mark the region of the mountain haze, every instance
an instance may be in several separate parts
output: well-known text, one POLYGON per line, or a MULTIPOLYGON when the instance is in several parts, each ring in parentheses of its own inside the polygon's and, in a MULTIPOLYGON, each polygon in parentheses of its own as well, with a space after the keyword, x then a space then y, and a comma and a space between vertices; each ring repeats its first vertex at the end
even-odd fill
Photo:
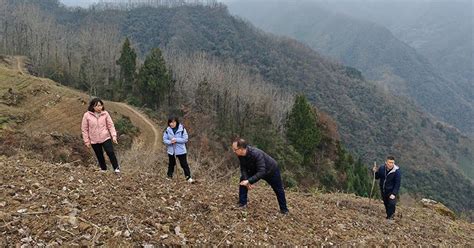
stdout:
POLYGON ((442 1, 356 1, 334 1, 320 2, 327 8, 347 14, 347 15, 374 22, 388 28, 395 36, 417 50, 422 55, 439 71, 443 73, 443 76, 462 88, 465 97, 474 102, 474 44, 473 40, 474 26, 474 9, 473 2, 468 0, 442 1))
POLYGON ((91 0, 61 0, 61 2, 67 6, 77 7, 76 6, 82 7, 86 7, 90 6, 90 5, 98 2, 99 1, 91 0))
MULTIPOLYGON (((467 82, 457 82, 447 79, 444 75, 442 70, 434 66, 416 50, 398 39, 386 28, 377 24, 341 14, 325 8, 318 3, 306 1, 296 3, 291 2, 240 1, 231 3, 229 7, 232 12, 249 20, 260 28, 270 32, 292 37, 305 43, 322 54, 341 60, 343 63, 361 70, 364 76, 368 79, 373 80, 396 96, 404 96, 421 106, 425 111, 432 114, 437 118, 458 128, 463 132, 470 135, 474 134, 474 100, 470 92, 474 86, 469 88, 467 82)), ((469 64, 465 63, 459 70, 472 71, 464 66, 469 64)))

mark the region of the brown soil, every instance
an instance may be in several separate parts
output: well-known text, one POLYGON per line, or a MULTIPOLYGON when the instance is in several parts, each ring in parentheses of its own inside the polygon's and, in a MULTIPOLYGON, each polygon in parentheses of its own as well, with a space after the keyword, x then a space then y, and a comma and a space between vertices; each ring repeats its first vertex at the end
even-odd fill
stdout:
POLYGON ((185 244, 198 245, 348 245, 364 246, 369 245, 428 245, 443 246, 462 245, 473 246, 474 225, 461 221, 455 221, 430 209, 418 207, 399 207, 398 211, 402 216, 398 215, 394 223, 389 223, 383 218, 384 211, 380 200, 369 204, 368 199, 342 194, 307 194, 287 192, 290 214, 286 216, 279 213, 275 196, 269 187, 261 182, 249 195, 250 202, 247 209, 236 209, 237 191, 236 183, 223 184, 203 181, 190 185, 181 178, 168 181, 159 173, 148 171, 123 171, 121 177, 110 172, 102 173, 91 167, 45 163, 41 161, 18 157, 0 157, 1 176, 0 213, 0 244, 8 246, 27 244, 38 246, 45 245, 69 246, 79 245, 136 246, 150 244, 181 245, 185 244))

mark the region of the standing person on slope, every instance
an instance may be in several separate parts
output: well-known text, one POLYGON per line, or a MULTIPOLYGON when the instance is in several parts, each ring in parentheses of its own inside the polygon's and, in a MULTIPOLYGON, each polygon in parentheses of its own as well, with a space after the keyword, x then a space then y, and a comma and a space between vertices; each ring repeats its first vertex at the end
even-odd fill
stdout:
POLYGON ((179 119, 176 117, 172 117, 168 119, 168 126, 163 134, 163 142, 167 147, 167 152, 169 160, 167 175, 167 179, 172 179, 176 162, 176 156, 179 160, 180 164, 183 169, 186 181, 191 183, 195 182, 191 175, 190 169, 187 160, 187 153, 186 144, 188 140, 188 134, 186 130, 183 125, 179 123, 179 119))
POLYGON ((96 155, 101 170, 105 172, 107 169, 103 152, 104 149, 116 173, 120 173, 118 162, 114 150, 112 142, 118 145, 117 138, 117 133, 112 120, 108 112, 105 110, 103 101, 98 98, 91 99, 88 110, 83 116, 81 128, 83 140, 86 147, 88 148, 92 147, 96 155))
POLYGON ((381 195, 383 200, 386 211, 386 219, 393 220, 396 208, 396 204, 401 183, 401 176, 400 169, 395 163, 395 158, 392 156, 388 156, 384 165, 377 168, 376 164, 372 169, 375 174, 375 179, 379 179, 379 183, 381 195))

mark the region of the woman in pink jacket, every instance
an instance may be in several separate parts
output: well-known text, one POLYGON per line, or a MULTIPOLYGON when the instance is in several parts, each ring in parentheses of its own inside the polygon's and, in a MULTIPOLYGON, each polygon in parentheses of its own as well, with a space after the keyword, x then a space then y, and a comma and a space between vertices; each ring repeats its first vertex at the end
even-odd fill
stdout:
POLYGON ((103 102, 98 98, 93 98, 89 104, 88 111, 84 114, 81 127, 83 140, 87 148, 92 147, 97 157, 101 170, 105 172, 107 169, 103 153, 103 149, 108 156, 116 173, 120 173, 118 162, 114 152, 112 141, 116 144, 118 144, 117 139, 117 134, 112 120, 108 112, 105 111, 103 102))

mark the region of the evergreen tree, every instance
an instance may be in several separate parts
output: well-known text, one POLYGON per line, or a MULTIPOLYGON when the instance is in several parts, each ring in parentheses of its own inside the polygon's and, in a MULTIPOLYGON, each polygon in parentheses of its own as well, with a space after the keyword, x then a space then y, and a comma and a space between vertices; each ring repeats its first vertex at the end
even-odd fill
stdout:
POLYGON ((335 167, 338 173, 342 175, 339 182, 341 189, 343 189, 350 193, 354 193, 361 196, 367 196, 370 192, 371 180, 368 169, 359 158, 356 162, 352 155, 346 151, 339 142, 337 145, 337 158, 335 162, 335 167))
POLYGON ((336 152, 337 158, 335 161, 335 166, 336 170, 344 172, 345 171, 349 169, 349 167, 350 167, 346 158, 346 152, 340 142, 337 142, 336 146, 337 150, 336 152))
POLYGON ((195 93, 195 108, 197 112, 202 113, 210 113, 212 114, 213 95, 210 85, 207 79, 205 79, 199 83, 195 93))
POLYGON ((80 85, 80 89, 85 90, 88 92, 89 96, 94 96, 98 95, 96 81, 94 77, 94 67, 92 66, 92 62, 89 58, 89 56, 83 56, 79 71, 80 85))
POLYGON ((356 183, 355 184, 355 192, 357 195, 364 196, 368 197, 370 190, 371 184, 371 180, 369 176, 369 172, 368 168, 364 165, 360 159, 358 159, 358 160, 355 164, 355 173, 354 173, 357 179, 356 183))
POLYGON ((311 162, 311 159, 321 139, 321 132, 317 125, 317 117, 314 110, 304 95, 298 95, 295 100, 292 110, 291 110, 286 124, 287 128, 286 134, 289 142, 303 157, 304 164, 307 165, 311 162))
POLYGON ((173 86, 174 86, 174 82, 172 79, 171 74, 167 68, 161 50, 155 47, 151 52, 146 58, 144 63, 139 72, 138 77, 139 93, 142 98, 142 103, 152 107, 156 110, 164 102, 166 97, 170 93, 173 86))
POLYGON ((352 193, 356 192, 356 184, 355 186, 356 177, 354 173, 354 169, 352 165, 349 165, 346 170, 345 172, 346 174, 346 191, 350 193, 352 193))
POLYGON ((116 84, 116 89, 119 93, 118 100, 120 100, 124 98, 128 98, 133 95, 137 95, 138 91, 135 83, 136 73, 136 61, 137 55, 133 48, 131 48, 129 39, 127 37, 123 44, 120 58, 116 62, 120 67, 120 77, 117 86, 116 84))

